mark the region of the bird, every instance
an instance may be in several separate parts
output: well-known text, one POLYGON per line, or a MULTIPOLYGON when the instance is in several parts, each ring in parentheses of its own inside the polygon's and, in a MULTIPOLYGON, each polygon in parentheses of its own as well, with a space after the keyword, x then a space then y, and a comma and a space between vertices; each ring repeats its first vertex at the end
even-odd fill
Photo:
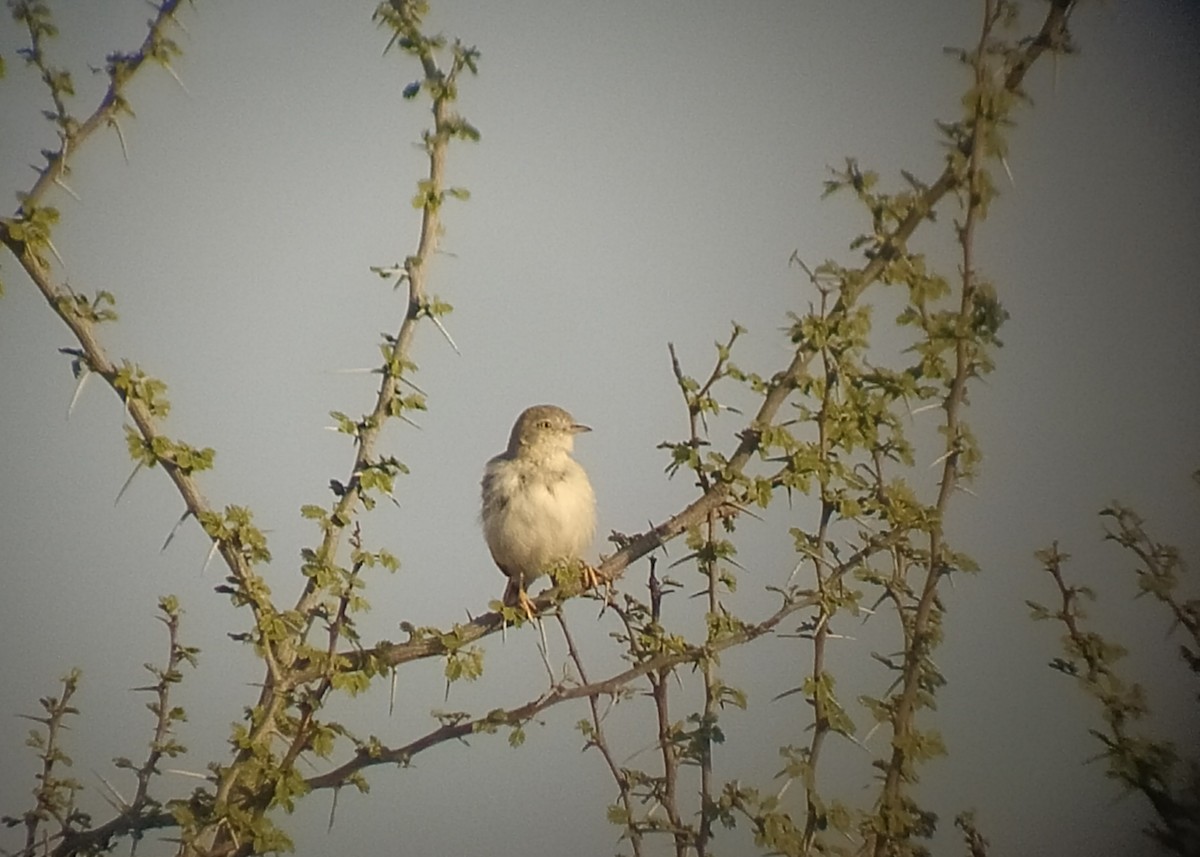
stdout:
MULTIPOLYGON (((524 410, 513 425, 506 450, 488 461, 481 482, 482 505, 480 519, 486 544, 496 565, 508 578, 503 604, 518 607, 532 620, 536 611, 525 589, 531 581, 547 573, 556 564, 579 561, 594 539, 596 524, 596 506, 593 488, 583 467, 571 455, 576 434, 592 431, 588 426, 577 423, 568 411, 553 405, 535 405, 524 410)), ((584 561, 586 583, 594 587, 598 581, 594 570, 584 561)))

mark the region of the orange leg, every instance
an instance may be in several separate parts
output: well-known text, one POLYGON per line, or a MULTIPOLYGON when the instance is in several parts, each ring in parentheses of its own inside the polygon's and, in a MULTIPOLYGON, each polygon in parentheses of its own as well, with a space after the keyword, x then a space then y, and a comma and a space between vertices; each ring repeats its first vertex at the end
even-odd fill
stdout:
POLYGON ((536 618, 536 607, 526 592, 522 581, 517 577, 510 577, 503 598, 503 603, 508 606, 519 606, 531 622, 536 618))
POLYGON ((582 577, 584 590, 598 588, 602 585, 612 585, 600 578, 595 568, 585 563, 583 568, 582 577))
POLYGON ((523 611, 531 622, 536 619, 536 609, 534 603, 527 594, 523 587, 518 587, 517 605, 521 607, 523 611))

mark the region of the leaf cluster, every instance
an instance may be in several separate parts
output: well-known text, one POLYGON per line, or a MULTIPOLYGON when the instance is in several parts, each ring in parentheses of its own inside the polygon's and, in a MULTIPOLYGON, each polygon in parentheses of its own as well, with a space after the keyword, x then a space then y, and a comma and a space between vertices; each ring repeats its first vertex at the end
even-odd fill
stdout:
MULTIPOLYGON (((1035 553, 1043 569, 1052 579, 1059 601, 1055 609, 1034 601, 1027 602, 1034 620, 1055 622, 1063 628, 1062 656, 1051 660, 1050 667, 1076 679, 1083 690, 1099 707, 1103 727, 1087 730, 1101 744, 1100 758, 1106 762, 1106 775, 1129 791, 1141 794, 1152 808, 1155 820, 1145 832, 1169 854, 1192 855, 1200 851, 1200 760, 1184 758, 1173 743, 1147 734, 1142 724, 1151 712, 1146 692, 1140 682, 1126 680, 1118 666, 1128 650, 1087 626, 1083 602, 1096 599, 1093 589, 1068 582, 1065 568, 1071 556, 1054 544, 1035 553)), ((1176 548, 1150 538, 1139 515, 1128 507, 1116 503, 1099 513, 1113 523, 1105 535, 1138 561, 1135 571, 1139 597, 1149 594, 1171 612, 1171 631, 1182 629, 1188 640, 1179 647, 1179 656, 1195 677, 1200 677, 1200 663, 1195 654, 1200 641, 1200 627, 1195 623, 1198 599, 1181 599, 1180 592, 1187 570, 1176 548)))

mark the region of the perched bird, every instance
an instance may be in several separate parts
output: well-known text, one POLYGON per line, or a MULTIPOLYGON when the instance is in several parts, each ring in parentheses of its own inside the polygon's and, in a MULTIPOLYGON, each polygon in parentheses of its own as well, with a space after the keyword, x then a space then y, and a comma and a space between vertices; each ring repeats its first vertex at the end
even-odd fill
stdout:
MULTIPOLYGON (((578 560, 593 541, 596 524, 594 491, 582 466, 571 457, 575 435, 591 428, 577 423, 568 411, 552 405, 537 405, 524 410, 513 426, 506 451, 492 458, 486 466, 482 482, 481 521, 486 542, 495 563, 509 579, 504 596, 505 605, 519 605, 530 618, 535 614, 525 586, 559 562, 578 560)), ((584 564, 591 586, 596 582, 594 570, 584 564)))

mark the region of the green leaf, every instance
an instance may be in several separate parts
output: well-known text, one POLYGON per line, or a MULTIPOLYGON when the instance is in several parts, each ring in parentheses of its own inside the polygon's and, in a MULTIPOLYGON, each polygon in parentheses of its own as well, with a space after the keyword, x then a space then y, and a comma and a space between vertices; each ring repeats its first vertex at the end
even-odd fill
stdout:
POLYGON ((321 520, 325 519, 326 515, 325 511, 322 507, 310 504, 306 504, 301 507, 300 512, 303 518, 314 520, 321 520))
POLYGON ((331 411, 330 415, 335 421, 337 430, 342 433, 353 435, 358 434, 358 427, 354 421, 350 419, 347 415, 339 411, 331 411))
POLYGON ((606 816, 608 821, 615 825, 625 826, 629 824, 630 818, 628 811, 624 807, 614 804, 610 804, 607 808, 606 816))

